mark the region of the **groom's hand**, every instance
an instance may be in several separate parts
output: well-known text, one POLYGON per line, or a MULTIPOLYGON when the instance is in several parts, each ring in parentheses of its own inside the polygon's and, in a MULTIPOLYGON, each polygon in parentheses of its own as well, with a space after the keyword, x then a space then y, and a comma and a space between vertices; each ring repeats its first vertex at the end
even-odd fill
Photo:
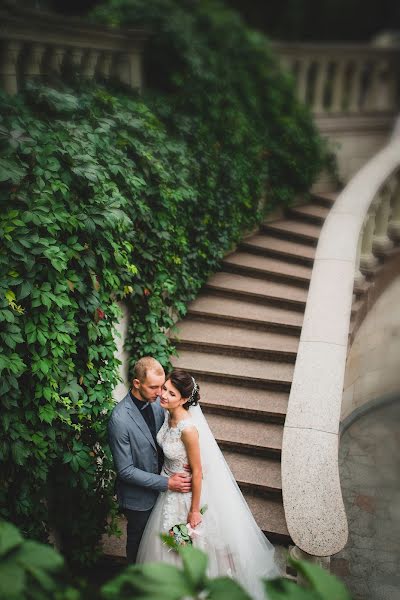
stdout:
POLYGON ((176 492, 187 493, 191 491, 191 477, 184 473, 176 473, 168 479, 168 489, 176 492))

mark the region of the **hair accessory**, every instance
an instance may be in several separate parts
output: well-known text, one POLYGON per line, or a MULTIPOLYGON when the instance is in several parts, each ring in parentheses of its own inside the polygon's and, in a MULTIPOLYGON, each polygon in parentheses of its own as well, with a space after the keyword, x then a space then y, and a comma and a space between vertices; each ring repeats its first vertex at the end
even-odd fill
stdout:
POLYGON ((193 401, 194 397, 194 396, 198 390, 198 386, 194 378, 192 377, 191 377, 193 382, 193 386, 194 386, 192 391, 188 400, 189 402, 193 401))

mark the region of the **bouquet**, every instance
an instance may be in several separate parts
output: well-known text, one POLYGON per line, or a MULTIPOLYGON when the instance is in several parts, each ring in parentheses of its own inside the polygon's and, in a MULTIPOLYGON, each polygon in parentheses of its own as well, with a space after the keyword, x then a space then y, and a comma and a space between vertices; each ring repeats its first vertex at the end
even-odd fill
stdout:
MULTIPOLYGON (((161 534, 161 538, 166 545, 170 546, 170 548, 176 550, 180 546, 185 546, 193 544, 193 539, 201 535, 196 529, 192 528, 189 523, 180 523, 171 527, 167 534, 161 534)), ((209 506, 205 505, 200 509, 200 513, 203 515, 206 511, 209 506)))

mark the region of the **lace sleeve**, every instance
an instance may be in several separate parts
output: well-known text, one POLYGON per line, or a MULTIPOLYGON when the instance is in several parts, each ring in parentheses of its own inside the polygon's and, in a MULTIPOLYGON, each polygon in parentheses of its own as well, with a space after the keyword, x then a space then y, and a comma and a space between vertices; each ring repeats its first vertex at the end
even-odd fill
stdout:
POLYGON ((183 431, 191 429, 198 431, 198 429, 196 425, 193 421, 192 419, 185 419, 181 421, 180 421, 178 425, 178 430, 181 435, 183 431))

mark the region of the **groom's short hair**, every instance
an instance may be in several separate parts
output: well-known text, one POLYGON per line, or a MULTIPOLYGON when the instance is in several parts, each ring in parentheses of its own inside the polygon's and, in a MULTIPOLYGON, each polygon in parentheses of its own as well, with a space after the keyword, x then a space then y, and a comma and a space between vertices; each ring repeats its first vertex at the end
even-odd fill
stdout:
POLYGON ((145 381, 148 371, 153 371, 160 375, 164 375, 164 370, 161 364, 157 360, 150 356, 146 356, 138 360, 134 366, 133 373, 133 378, 137 379, 141 382, 145 381))

